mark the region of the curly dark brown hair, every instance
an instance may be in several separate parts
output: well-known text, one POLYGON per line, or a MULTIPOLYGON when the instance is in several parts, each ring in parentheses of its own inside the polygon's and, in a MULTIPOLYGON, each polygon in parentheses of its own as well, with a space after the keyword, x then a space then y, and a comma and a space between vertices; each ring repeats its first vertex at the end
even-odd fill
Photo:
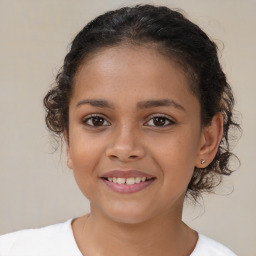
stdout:
POLYGON ((56 78, 56 86, 48 92, 44 99, 44 104, 47 112, 46 119, 47 127, 57 136, 62 137, 64 132, 69 130, 69 122, 68 118, 69 108, 69 102, 71 97, 74 77, 82 61, 103 48, 111 47, 123 44, 138 45, 151 45, 155 46, 158 52, 178 62, 189 78, 191 90, 197 97, 201 105, 201 123, 202 127, 209 125, 214 115, 219 112, 224 116, 224 133, 214 160, 205 169, 200 169, 195 167, 193 176, 187 188, 187 195, 191 195, 196 200, 202 191, 212 192, 216 185, 220 183, 223 175, 230 175, 232 172, 228 164, 232 155, 230 151, 230 132, 231 128, 240 128, 239 124, 234 120, 233 113, 234 100, 232 91, 221 68, 218 57, 217 46, 198 26, 187 19, 178 11, 170 9, 166 7, 158 7, 150 5, 137 5, 133 7, 126 7, 113 11, 108 12, 96 18, 86 25, 77 35, 72 42, 70 51, 65 58, 63 67, 59 72, 56 78))

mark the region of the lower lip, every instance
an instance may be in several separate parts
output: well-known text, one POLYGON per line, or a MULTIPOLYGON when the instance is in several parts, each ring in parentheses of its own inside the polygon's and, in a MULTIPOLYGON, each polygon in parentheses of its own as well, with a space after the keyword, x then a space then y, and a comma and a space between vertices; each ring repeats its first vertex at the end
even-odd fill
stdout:
POLYGON ((140 191, 144 189, 150 185, 155 179, 152 179, 144 182, 136 183, 131 185, 123 184, 114 183, 109 181, 105 179, 102 179, 103 182, 112 190, 116 192, 123 193, 132 193, 140 191))

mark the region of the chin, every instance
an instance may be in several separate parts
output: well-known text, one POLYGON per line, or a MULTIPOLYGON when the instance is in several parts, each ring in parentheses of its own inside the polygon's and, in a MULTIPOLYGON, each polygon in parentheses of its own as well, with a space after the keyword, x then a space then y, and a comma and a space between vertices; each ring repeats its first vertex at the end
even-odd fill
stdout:
POLYGON ((153 217, 149 208, 137 207, 133 205, 129 205, 129 207, 126 203, 126 205, 112 205, 105 208, 98 209, 96 210, 100 210, 103 215, 107 218, 108 218, 117 223, 130 224, 137 224, 142 223, 148 220, 153 217))
POLYGON ((150 218, 148 218, 144 215, 142 216, 138 214, 129 214, 125 213, 127 214, 117 214, 109 216, 112 220, 113 221, 117 223, 124 224, 139 224, 144 222, 148 220, 150 218))

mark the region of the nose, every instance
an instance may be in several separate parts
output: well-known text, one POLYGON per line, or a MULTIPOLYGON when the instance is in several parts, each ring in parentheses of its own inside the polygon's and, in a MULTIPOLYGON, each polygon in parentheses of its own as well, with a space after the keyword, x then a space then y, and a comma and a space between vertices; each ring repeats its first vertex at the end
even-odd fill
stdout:
POLYGON ((123 127, 113 133, 111 140, 106 150, 106 156, 112 159, 113 160, 118 160, 122 162, 128 162, 137 160, 143 158, 145 154, 145 151, 138 134, 134 128, 123 127))

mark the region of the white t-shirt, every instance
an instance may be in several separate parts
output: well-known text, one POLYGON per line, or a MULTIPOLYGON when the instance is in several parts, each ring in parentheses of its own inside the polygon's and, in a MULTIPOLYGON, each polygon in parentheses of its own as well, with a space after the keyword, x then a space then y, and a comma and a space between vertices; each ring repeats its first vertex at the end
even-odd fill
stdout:
MULTIPOLYGON (((71 225, 72 219, 70 219, 63 223, 48 226, 38 229, 31 229, 23 230, 7 234, 0 237, 0 256, 83 256, 79 249, 75 241, 71 225)), ((226 247, 219 243, 203 235, 199 234, 199 238, 196 246, 194 250, 190 256, 237 256, 226 247)))

